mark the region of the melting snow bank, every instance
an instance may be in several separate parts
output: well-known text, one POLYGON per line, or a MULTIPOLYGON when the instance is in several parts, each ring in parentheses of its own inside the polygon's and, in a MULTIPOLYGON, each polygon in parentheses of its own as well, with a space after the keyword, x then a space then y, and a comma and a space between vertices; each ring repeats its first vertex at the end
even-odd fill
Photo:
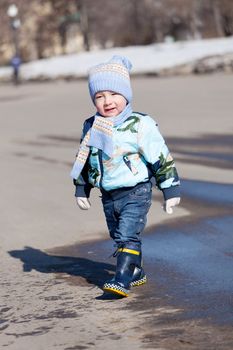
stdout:
MULTIPOLYGON (((35 61, 22 65, 20 73, 22 80, 36 80, 66 78, 66 79, 79 78, 83 78, 87 76, 87 72, 90 67, 101 62, 106 61, 116 54, 125 55, 132 61, 133 65, 132 74, 149 74, 156 75, 179 74, 202 73, 223 70, 233 72, 233 37, 228 38, 210 39, 182 42, 154 44, 146 46, 133 46, 122 48, 117 48, 88 52, 82 52, 78 54, 66 55, 35 61)), ((0 80, 10 80, 12 72, 10 67, 0 68, 0 80)))

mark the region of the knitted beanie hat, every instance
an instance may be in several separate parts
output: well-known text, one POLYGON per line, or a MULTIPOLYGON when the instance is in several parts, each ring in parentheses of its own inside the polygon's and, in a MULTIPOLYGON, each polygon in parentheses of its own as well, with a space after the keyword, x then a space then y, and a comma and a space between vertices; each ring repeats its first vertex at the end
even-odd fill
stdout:
POLYGON ((90 69, 88 82, 90 94, 93 101, 96 93, 102 91, 112 91, 120 94, 124 96, 129 103, 131 102, 132 98, 132 91, 130 83, 130 78, 129 73, 132 67, 131 63, 126 57, 115 55, 108 62, 97 65, 90 69))

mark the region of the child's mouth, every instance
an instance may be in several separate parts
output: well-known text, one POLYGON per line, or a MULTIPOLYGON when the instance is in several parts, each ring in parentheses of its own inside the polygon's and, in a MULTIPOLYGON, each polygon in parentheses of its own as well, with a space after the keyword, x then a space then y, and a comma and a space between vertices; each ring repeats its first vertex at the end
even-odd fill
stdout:
POLYGON ((105 109, 105 112, 110 112, 115 111, 116 108, 114 106, 113 108, 105 109))

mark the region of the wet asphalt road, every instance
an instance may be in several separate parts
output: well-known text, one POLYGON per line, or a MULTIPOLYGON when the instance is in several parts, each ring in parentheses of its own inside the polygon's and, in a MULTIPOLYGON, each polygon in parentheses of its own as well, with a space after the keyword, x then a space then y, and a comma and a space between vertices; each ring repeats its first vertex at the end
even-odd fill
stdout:
MULTIPOLYGON (((182 180, 183 204, 188 203, 195 211, 195 206, 201 208, 201 214, 193 214, 190 218, 179 223, 159 226, 152 232, 143 236, 143 245, 144 265, 147 273, 152 294, 163 299, 163 302, 170 304, 183 310, 180 317, 187 318, 207 319, 211 322, 223 325, 233 325, 233 207, 233 186, 194 181, 182 180)), ((88 251, 98 252, 94 259, 103 260, 99 257, 107 257, 112 249, 112 241, 106 241, 86 247, 88 251)))
MULTIPOLYGON (((212 324, 229 327, 233 327, 233 184, 224 184, 212 182, 182 179, 182 201, 181 205, 190 211, 191 215, 178 221, 171 218, 170 222, 150 229, 150 234, 142 235, 143 246, 144 265, 149 279, 149 283, 138 291, 142 309, 147 309, 153 315, 153 298, 162 305, 170 305, 183 311, 177 317, 183 320, 187 319, 191 320, 195 319, 212 324)), ((233 170, 233 156, 228 150, 232 149, 233 139, 231 134, 217 135, 211 138, 207 135, 199 140, 188 138, 186 144, 184 138, 181 142, 172 137, 168 141, 174 151, 180 155, 187 156, 186 161, 190 155, 197 157, 197 162, 213 167, 217 165, 224 169, 233 170)), ((108 258, 114 248, 111 240, 89 244, 78 250, 84 257, 86 253, 94 258, 96 262, 106 264, 105 271, 110 271, 110 275, 114 270, 115 261, 108 258), (112 264, 109 270, 108 263, 112 264)), ((108 276, 103 276, 100 270, 95 277, 93 273, 86 279, 100 286, 108 276)), ((156 191, 154 191, 154 198, 156 201, 156 191)))
MULTIPOLYGON (((142 237, 143 247, 144 265, 148 278, 148 284, 133 289, 132 293, 137 293, 136 301, 131 303, 132 308, 144 310, 153 316, 153 309, 158 306, 175 308, 180 311, 173 317, 169 315, 169 322, 173 321, 196 320, 222 327, 226 327, 227 331, 232 330, 233 322, 233 191, 232 185, 186 180, 182 179, 182 204, 193 213, 179 221, 171 219, 168 223, 157 226, 142 237)), ((48 255, 41 251, 29 247, 22 251, 13 251, 9 252, 11 256, 21 259, 24 264, 23 268, 25 272, 35 269, 43 273, 52 272, 59 275, 65 273, 71 276, 79 276, 89 284, 99 287, 99 300, 113 299, 102 293, 101 287, 106 280, 110 279, 114 272, 115 259, 109 256, 114 251, 113 242, 109 240, 81 244, 50 250, 48 255)))
MULTIPOLYGON (((1 210, 5 213, 14 213, 16 225, 2 226, 2 240, 9 238, 12 242, 7 254, 21 261, 16 270, 20 282, 15 293, 11 293, 15 310, 9 318, 19 317, 16 325, 13 320, 6 332, 16 335, 15 349, 19 349, 18 343, 26 333, 17 327, 25 321, 26 305, 20 310, 24 293, 24 279, 28 278, 31 303, 35 315, 31 316, 29 311, 26 320, 31 327, 27 332, 37 331, 38 326, 32 322, 37 316, 36 307, 40 308, 40 293, 48 298, 56 298, 62 303, 62 294, 47 295, 40 280, 44 281, 52 277, 52 283, 59 283, 68 292, 67 284, 75 285, 79 294, 83 285, 96 292, 89 292, 87 302, 82 293, 80 299, 85 308, 94 303, 91 313, 96 312, 94 299, 97 293, 103 311, 111 312, 111 305, 125 309, 127 314, 136 318, 137 312, 128 312, 130 307, 133 311, 140 311, 140 318, 145 327, 141 333, 150 349, 233 350, 233 344, 233 200, 233 187, 230 183, 232 166, 232 135, 229 127, 232 108, 231 96, 232 80, 228 77, 202 78, 201 83, 195 78, 189 86, 187 79, 161 80, 159 89, 152 79, 134 81, 140 95, 143 89, 144 103, 150 105, 145 91, 157 91, 156 99, 161 102, 162 107, 156 106, 156 110, 168 108, 168 118, 179 118, 175 137, 172 124, 163 122, 163 127, 168 135, 166 139, 175 158, 183 168, 181 172, 182 180, 182 205, 191 214, 178 218, 171 216, 163 223, 150 228, 150 232, 143 235, 144 266, 148 276, 148 284, 132 290, 133 298, 108 302, 108 298, 102 294, 101 285, 114 274, 115 260, 109 257, 114 248, 111 239, 70 246, 61 246, 74 241, 77 234, 77 223, 83 223, 80 212, 64 219, 64 213, 70 212, 70 186, 63 185, 70 167, 70 155, 73 151, 76 130, 72 133, 70 129, 75 118, 71 118, 65 127, 63 121, 67 106, 77 106, 72 93, 75 89, 71 85, 47 87, 42 86, 43 94, 37 88, 28 94, 20 91, 21 97, 15 96, 16 106, 11 102, 6 110, 8 115, 21 108, 21 115, 3 119, 2 149, 5 153, 2 172, 9 181, 2 181, 2 198, 8 198, 2 202, 1 210), (19 168, 24 176, 16 177, 11 197, 9 189, 13 180, 8 176, 13 164, 19 168), (61 175, 51 196, 51 184, 54 178, 54 168, 61 175), (38 118, 42 106, 46 106, 45 118, 38 118), (164 101, 165 90, 173 101, 164 101), (38 297, 35 293, 35 284, 39 284, 38 297), (204 179, 209 181, 198 181, 193 178, 204 179), (34 270, 39 273, 33 279, 34 270), (34 248, 44 246, 46 250, 34 248), (41 232, 46 233, 38 240, 41 232), (60 100, 65 102, 57 107, 60 100), (16 125, 12 129, 12 119, 16 125), (200 88, 205 80, 207 84, 200 88), (40 170, 41 179, 37 175, 40 170), (40 243, 46 239, 46 244, 40 243)), ((44 302, 45 308, 50 310, 40 317, 56 313, 59 323, 63 318, 69 304, 60 305, 61 315, 56 303, 44 302)), ((51 331, 51 338, 55 339, 57 332, 64 331, 64 338, 70 338, 62 327, 51 331)), ((91 232, 79 230, 78 237, 80 243, 91 232)), ((32 332, 33 343, 41 347, 41 338, 32 332)), ((81 109, 80 115, 86 115, 85 103, 80 103, 81 109)), ((74 319, 72 330, 77 331, 78 319, 74 319)), ((87 90, 79 83, 79 94, 87 90)), ((14 275, 10 267, 9 274, 15 283, 14 275)), ((135 319, 135 333, 139 327, 135 319)), ((4 327, 7 320, 0 320, 4 327)), ((102 345, 109 338, 105 335, 102 345)), ((158 200, 155 190, 153 199, 158 200)), ((124 326, 129 329, 130 325, 125 322, 124 326)), ((80 318, 80 324, 86 321, 80 318)))
MULTIPOLYGON (((154 300, 163 307, 171 306, 182 311, 176 316, 176 320, 191 320, 196 319, 212 324, 229 327, 233 326, 233 209, 233 186, 229 185, 187 180, 182 180, 182 204, 193 213, 179 222, 171 220, 168 224, 159 225, 150 232, 142 237, 143 245, 144 266, 149 280, 147 285, 137 288, 138 297, 136 304, 132 303, 132 307, 148 310, 153 315, 154 300)), ((114 248, 111 239, 100 242, 67 247, 59 250, 59 255, 77 257, 74 266, 64 267, 64 272, 83 277, 87 282, 100 287, 100 299, 106 300, 110 296, 102 295, 101 286, 106 279, 110 278, 114 271, 115 259, 109 257, 114 248)))

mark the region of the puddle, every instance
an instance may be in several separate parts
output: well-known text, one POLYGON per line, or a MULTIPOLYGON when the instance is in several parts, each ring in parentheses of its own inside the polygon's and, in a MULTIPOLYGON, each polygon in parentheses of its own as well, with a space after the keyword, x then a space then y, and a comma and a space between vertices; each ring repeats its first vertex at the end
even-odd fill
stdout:
MULTIPOLYGON (((144 266, 148 276, 148 284, 133 289, 132 293, 136 293, 137 297, 132 300, 130 307, 147 312, 153 315, 158 307, 165 308, 170 307, 179 311, 168 317, 181 320, 190 319, 207 320, 213 324, 228 325, 233 324, 233 221, 232 213, 233 195, 233 186, 197 181, 182 180, 183 202, 188 204, 192 214, 187 220, 171 221, 162 225, 158 225, 156 229, 143 236, 143 246, 144 266)), ((100 288, 100 296, 102 295, 101 287, 105 281, 111 279, 114 272, 115 259, 108 256, 114 251, 113 243, 110 239, 105 241, 88 242, 84 244, 55 248, 46 252, 30 247, 21 250, 8 252, 11 256, 21 260, 25 272, 34 269, 43 273, 52 273, 64 283, 69 283, 82 285, 81 280, 84 286, 91 284, 100 288)))

